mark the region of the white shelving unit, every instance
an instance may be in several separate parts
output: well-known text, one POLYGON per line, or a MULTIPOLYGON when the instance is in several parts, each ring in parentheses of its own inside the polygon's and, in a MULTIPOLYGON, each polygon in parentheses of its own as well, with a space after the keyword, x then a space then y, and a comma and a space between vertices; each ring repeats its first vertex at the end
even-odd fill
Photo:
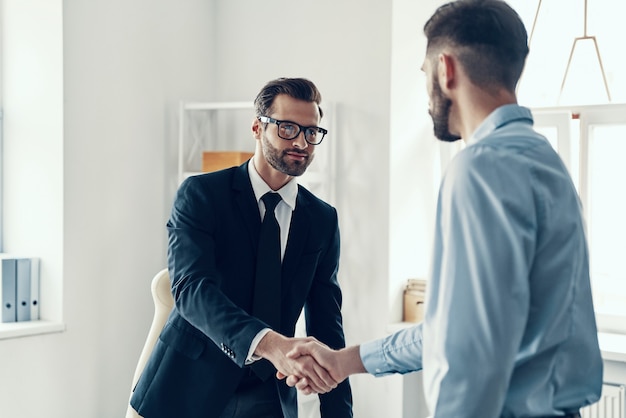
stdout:
POLYGON ((249 133, 246 138, 238 138, 243 134, 242 129, 250 124, 245 119, 246 113, 250 120, 253 116, 253 103, 249 102, 181 102, 179 106, 178 159, 178 179, 179 185, 186 177, 201 173, 201 160, 203 151, 236 150, 254 152, 254 143, 249 133), (233 128, 232 135, 234 143, 228 146, 218 139, 225 135, 232 136, 224 131, 229 128, 233 128), (245 139, 249 140, 247 144, 244 143, 245 139))
MULTIPOLYGON (((252 102, 189 102, 183 101, 179 105, 178 160, 178 184, 191 175, 201 174, 202 151, 237 151, 254 152, 255 142, 252 136, 251 127, 254 116, 254 107, 252 102)), ((329 130, 329 134, 315 151, 315 158, 305 174, 299 178, 298 182, 323 200, 333 204, 335 189, 335 146, 336 142, 335 107, 333 103, 323 103, 324 115, 321 125, 329 130)))

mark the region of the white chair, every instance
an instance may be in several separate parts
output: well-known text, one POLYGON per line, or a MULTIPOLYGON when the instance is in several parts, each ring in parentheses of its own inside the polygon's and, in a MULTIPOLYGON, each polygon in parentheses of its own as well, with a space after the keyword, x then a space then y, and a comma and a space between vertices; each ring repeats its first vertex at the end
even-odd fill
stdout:
MULTIPOLYGON (((151 326, 134 373, 131 389, 131 393, 137 382, 152 351, 158 337, 166 322, 170 312, 174 305, 174 301, 171 292, 169 274, 167 269, 163 269, 156 274, 152 280, 151 285, 151 289, 154 305, 154 314, 151 326)), ((140 418, 140 416, 129 404, 126 413, 126 418, 140 418)))

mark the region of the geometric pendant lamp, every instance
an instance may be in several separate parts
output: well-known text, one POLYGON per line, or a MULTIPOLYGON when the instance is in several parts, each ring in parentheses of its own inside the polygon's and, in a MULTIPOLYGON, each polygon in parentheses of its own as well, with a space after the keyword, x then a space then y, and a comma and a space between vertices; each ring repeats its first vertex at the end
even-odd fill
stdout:
MULTIPOLYGON (((611 96, 603 64, 596 37, 588 35, 587 28, 587 18, 588 14, 587 5, 587 0, 584 0, 584 9, 583 36, 576 37, 573 42, 565 72, 562 81, 558 101, 560 102, 572 68, 574 72, 579 72, 577 80, 581 80, 583 77, 587 78, 585 85, 593 85, 593 80, 587 79, 594 74, 600 73, 604 89, 606 93, 606 97, 611 103, 611 96), (589 57, 595 55, 595 62, 590 61, 589 57), (572 63, 576 64, 573 69, 572 63)), ((543 1, 539 0, 538 5, 529 39, 529 46, 532 39, 540 10, 543 1)), ((599 80, 596 79, 596 85, 599 80)), ((577 88, 581 88, 580 84, 577 88)))

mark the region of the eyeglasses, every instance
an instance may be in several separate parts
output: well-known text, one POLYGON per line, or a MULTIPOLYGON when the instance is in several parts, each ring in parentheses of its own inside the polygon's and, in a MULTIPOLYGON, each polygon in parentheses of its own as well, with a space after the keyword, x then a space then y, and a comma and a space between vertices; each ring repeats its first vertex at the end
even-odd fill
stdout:
POLYGON ((303 126, 294 122, 278 120, 264 116, 259 116, 257 119, 263 123, 272 123, 278 125, 278 136, 283 139, 288 140, 292 140, 298 137, 301 132, 304 132, 305 141, 309 144, 314 145, 318 145, 321 143, 328 131, 324 128, 313 126, 303 126))

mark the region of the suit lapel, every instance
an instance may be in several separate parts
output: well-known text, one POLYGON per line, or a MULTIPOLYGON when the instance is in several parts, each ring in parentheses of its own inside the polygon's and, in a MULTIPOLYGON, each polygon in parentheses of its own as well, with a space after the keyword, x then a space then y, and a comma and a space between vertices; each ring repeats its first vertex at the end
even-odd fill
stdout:
POLYGON ((261 222, 259 210, 249 177, 247 162, 237 168, 233 180, 234 197, 236 209, 240 211, 243 222, 246 228, 249 233, 249 237, 255 253, 257 249, 261 222))

